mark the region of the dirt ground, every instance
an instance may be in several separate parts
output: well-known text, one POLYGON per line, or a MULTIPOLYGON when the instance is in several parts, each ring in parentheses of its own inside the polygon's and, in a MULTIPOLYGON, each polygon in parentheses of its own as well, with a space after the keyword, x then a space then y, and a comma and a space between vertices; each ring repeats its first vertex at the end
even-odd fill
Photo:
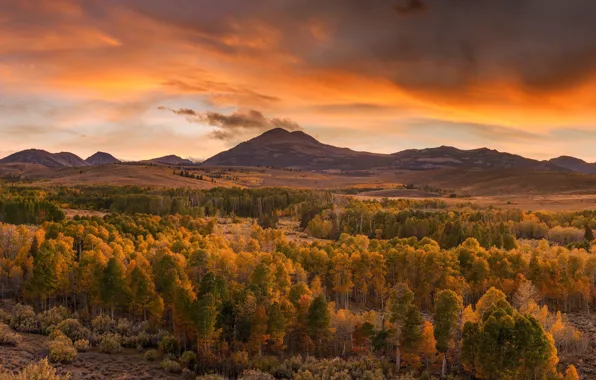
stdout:
MULTIPOLYGON (((79 353, 74 362, 65 365, 53 364, 61 375, 70 373, 72 380, 98 380, 102 379, 127 380, 174 379, 181 379, 182 376, 168 374, 159 367, 160 360, 148 362, 143 359, 143 354, 132 350, 126 350, 122 353, 114 355, 106 354, 92 351, 84 353, 79 353)), ((38 361, 47 355, 47 349, 48 337, 40 335, 20 334, 24 339, 18 347, 0 346, 0 365, 3 369, 15 372, 20 370, 29 363, 38 361)))
POLYGON ((75 217, 75 216, 86 217, 98 217, 103 218, 106 214, 105 212, 89 210, 66 209, 63 209, 66 215, 67 219, 71 219, 75 217))
POLYGON ((584 354, 571 357, 565 357, 564 355, 560 355, 561 368, 566 368, 570 364, 575 364, 581 379, 596 379, 596 314, 578 313, 569 313, 567 315, 569 322, 582 332, 588 341, 588 348, 584 354))

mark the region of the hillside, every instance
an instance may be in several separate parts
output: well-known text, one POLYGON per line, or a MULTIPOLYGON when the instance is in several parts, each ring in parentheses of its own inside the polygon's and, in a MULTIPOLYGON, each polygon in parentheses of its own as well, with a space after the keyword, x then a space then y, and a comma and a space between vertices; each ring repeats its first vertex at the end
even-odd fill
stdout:
POLYGON ((178 156, 174 155, 167 155, 167 156, 156 158, 147 161, 151 162, 168 165, 190 165, 194 164, 193 162, 187 159, 184 159, 178 156))
POLYGON ((500 152, 492 149, 484 148, 469 150, 463 150, 452 147, 444 146, 440 146, 442 147, 417 150, 413 149, 395 153, 391 155, 394 159, 393 166, 400 169, 420 170, 444 168, 489 169, 510 169, 554 170, 565 171, 568 169, 557 166, 555 163, 547 161, 543 162, 508 153, 500 152))
POLYGON ((596 163, 588 163, 585 161, 574 157, 566 156, 562 156, 550 160, 551 163, 560 167, 576 172, 584 173, 588 174, 592 173, 596 173, 596 163))
POLYGON ((340 148, 322 143, 302 131, 292 132, 277 128, 264 133, 227 151, 222 152, 202 163, 207 166, 259 166, 289 168, 307 170, 342 170, 346 171, 385 168, 416 170, 425 170, 447 168, 478 169, 521 169, 567 171, 572 169, 561 167, 552 162, 529 159, 521 156, 485 148, 470 150, 462 150, 452 147, 442 146, 437 148, 421 149, 411 149, 391 154, 380 154, 354 151, 347 148, 340 148))
POLYGON ((115 158, 115 157, 108 153, 102 152, 98 152, 84 160, 88 163, 92 165, 107 165, 120 163, 121 161, 115 158))
POLYGON ((0 164, 24 163, 41 165, 52 168, 67 167, 79 167, 88 166, 89 164, 79 157, 72 153, 66 152, 52 154, 44 150, 33 149, 29 149, 8 156, 0 160, 0 164))
POLYGON ((340 148, 322 143, 301 131, 291 132, 278 128, 266 132, 227 151, 222 152, 203 162, 204 166, 258 166, 290 168, 312 170, 325 170, 332 169, 355 170, 389 166, 391 160, 390 156, 386 155, 354 151, 347 148, 340 148))

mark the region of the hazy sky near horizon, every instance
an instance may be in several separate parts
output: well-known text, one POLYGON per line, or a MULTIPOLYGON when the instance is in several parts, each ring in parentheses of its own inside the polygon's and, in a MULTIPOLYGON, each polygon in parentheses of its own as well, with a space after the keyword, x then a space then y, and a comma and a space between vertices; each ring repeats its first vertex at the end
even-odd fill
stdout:
POLYGON ((450 145, 466 149, 485 146, 543 160, 565 154, 596 161, 596 1, 588 0, 124 0, 0 0, 0 156, 27 148, 74 152, 85 157, 101 149, 124 159, 139 159, 170 154, 203 159, 273 127, 305 131, 326 143, 361 150, 389 153, 405 149, 450 145))

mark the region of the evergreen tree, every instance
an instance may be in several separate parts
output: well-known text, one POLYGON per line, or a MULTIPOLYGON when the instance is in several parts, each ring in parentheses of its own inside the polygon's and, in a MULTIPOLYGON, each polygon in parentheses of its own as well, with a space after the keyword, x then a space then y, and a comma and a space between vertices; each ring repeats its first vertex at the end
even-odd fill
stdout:
POLYGON ((114 317, 114 309, 125 301, 126 295, 127 293, 124 275, 124 271, 121 264, 113 257, 111 257, 103 271, 102 279, 101 283, 100 296, 103 304, 110 307, 112 318, 114 317))
POLYGON ((323 341, 329 336, 330 318, 326 297, 322 294, 314 298, 308 310, 307 319, 307 326, 310 335, 313 341, 317 342, 317 353, 321 356, 323 341))
POLYGON ((391 292, 387 305, 387 312, 389 316, 389 321, 394 324, 394 340, 396 348, 396 370, 399 372, 401 365, 402 348, 406 350, 415 346, 420 341, 423 320, 417 308, 413 303, 414 295, 406 284, 400 282, 391 292))
POLYGON ((591 242, 594 240, 594 234, 590 226, 586 223, 585 227, 584 238, 586 241, 591 242))
POLYGON ((449 348, 449 344, 454 332, 457 328, 459 319, 463 308, 463 303, 461 297, 451 290, 443 290, 437 294, 435 303, 434 320, 435 324, 434 333, 437 351, 443 354, 443 362, 442 366, 441 377, 445 379, 447 368, 447 352, 449 348))

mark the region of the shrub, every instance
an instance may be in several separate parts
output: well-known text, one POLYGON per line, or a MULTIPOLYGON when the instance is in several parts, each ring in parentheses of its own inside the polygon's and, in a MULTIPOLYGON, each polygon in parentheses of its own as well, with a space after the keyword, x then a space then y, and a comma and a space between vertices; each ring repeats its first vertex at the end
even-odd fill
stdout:
POLYGON ((268 373, 257 370, 248 370, 243 372, 239 380, 275 380, 275 377, 268 373))
POLYGON ((158 347, 160 341, 166 336, 170 335, 169 331, 160 329, 156 334, 153 334, 151 335, 152 343, 153 346, 158 347))
POLYGON ((57 375, 56 370, 49 364, 47 359, 44 359, 37 363, 32 363, 28 365, 19 373, 15 375, 11 373, 6 372, 2 372, 0 367, 0 380, 28 380, 32 379, 43 380, 70 380, 70 375, 61 376, 57 375))
POLYGON ((152 342, 151 335, 144 331, 142 331, 138 333, 137 338, 138 340, 137 345, 144 348, 149 347, 151 346, 152 342))
POLYGON ((53 308, 38 315, 39 324, 41 333, 45 335, 49 335, 54 327, 61 323, 63 321, 69 318, 69 310, 63 306, 53 307, 53 308))
POLYGON ((180 363, 182 367, 192 370, 194 370, 198 362, 197 360, 197 356, 194 352, 190 351, 185 351, 181 356, 179 360, 180 363))
POLYGON ((118 334, 108 333, 101 337, 99 346, 99 350, 102 352, 111 354, 121 352, 122 348, 121 343, 121 338, 118 334))
POLYGON ((85 352, 89 350, 90 349, 90 345, 89 341, 84 339, 81 339, 74 342, 74 347, 80 352, 85 352))
POLYGON ((122 319, 119 319, 116 325, 116 329, 119 334, 125 337, 127 336, 131 336, 135 334, 133 326, 133 323, 128 320, 124 318, 120 318, 122 319))
POLYGON ((265 372, 269 373, 273 371, 275 368, 279 367, 280 363, 276 356, 268 356, 262 355, 264 356, 258 357, 253 359, 251 368, 265 372))
POLYGON ((153 350, 153 349, 145 352, 144 357, 145 360, 148 361, 152 362, 156 360, 159 356, 159 354, 157 350, 153 350))
POLYGON ((18 304, 14 308, 11 315, 10 323, 10 327, 20 332, 36 333, 40 331, 39 326, 36 315, 32 307, 24 305, 18 304))
POLYGON ((74 341, 85 339, 89 339, 90 333, 89 329, 85 328, 78 320, 74 319, 66 319, 58 324, 55 328, 74 341))
POLYGON ((11 313, 8 312, 3 309, 0 309, 0 323, 9 324, 11 319, 11 313))
POLYGON ((169 359, 166 359, 162 361, 160 365, 162 369, 169 373, 178 374, 182 372, 182 368, 179 363, 169 359))
POLYGON ((177 353, 179 348, 177 339, 172 335, 165 335, 167 336, 163 336, 159 342, 159 347, 161 351, 167 354, 177 353))
POLYGON ((49 354, 48 356, 51 362, 57 362, 61 363, 70 362, 75 359, 77 355, 77 351, 74 346, 71 340, 67 337, 63 335, 58 335, 55 340, 50 341, 49 346, 49 354))
POLYGON ((226 380, 226 378, 219 375, 211 374, 207 375, 205 375, 196 377, 196 380, 226 380))
POLYGON ((21 336, 11 331, 8 325, 5 324, 0 322, 0 345, 4 345, 17 346, 21 342, 22 338, 21 336))
POLYGON ((100 335, 107 333, 112 333, 116 331, 116 324, 113 319, 106 315, 102 314, 92 320, 91 325, 94 332, 100 335))
POLYGON ((130 348, 136 348, 139 344, 139 340, 138 336, 122 336, 121 344, 123 347, 130 348))

